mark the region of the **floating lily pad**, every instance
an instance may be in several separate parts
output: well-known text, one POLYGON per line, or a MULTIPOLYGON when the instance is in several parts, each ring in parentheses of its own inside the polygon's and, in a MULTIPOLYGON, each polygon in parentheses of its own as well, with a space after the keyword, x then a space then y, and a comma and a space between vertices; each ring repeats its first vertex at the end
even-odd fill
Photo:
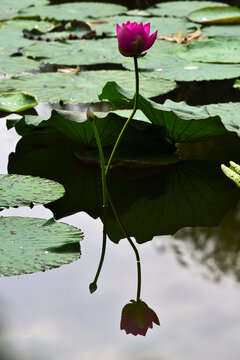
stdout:
POLYGON ((17 16, 19 10, 26 7, 30 7, 36 5, 44 5, 48 3, 48 1, 46 0, 23 0, 19 1, 13 0, 1 0, 1 7, 0 20, 3 20, 12 18, 16 16, 17 16))
POLYGON ((58 223, 53 220, 47 221, 45 219, 18 217, 0 217, 0 250, 1 254, 0 273, 1 276, 9 276, 27 274, 36 272, 49 270, 70 263, 79 259, 80 255, 80 246, 79 242, 83 239, 83 234, 79 229, 64 223, 58 223))
POLYGON ((1 70, 0 75, 8 75, 6 74, 12 75, 16 75, 21 73, 28 72, 36 70, 40 68, 40 63, 31 59, 28 59, 24 57, 20 56, 12 56, 0 55, 0 61, 1 65, 0 72, 1 70))
POLYGON ((240 22, 240 10, 238 7, 226 6, 221 7, 221 6, 208 6, 192 12, 188 15, 188 19, 194 22, 204 24, 239 24, 240 22))
POLYGON ((9 93, 0 95, 0 111, 9 112, 20 112, 31 108, 38 105, 38 103, 36 97, 30 94, 22 92, 18 93, 9 93))
POLYGON ((22 33, 22 29, 4 27, 4 28, 0 29, 0 45, 1 43, 0 50, 0 54, 3 55, 10 55, 19 52, 19 49, 28 46, 32 45, 32 42, 27 39, 24 38, 22 33), (8 40, 11 39, 11 41, 8 40))
POLYGON ((43 204, 51 202, 63 196, 65 191, 62 185, 53 181, 37 177, 18 175, 12 174, 14 175, 0 175, 0 208, 5 208, 23 206, 32 206, 35 204, 43 204))
POLYGON ((75 2, 70 5, 68 3, 56 5, 44 6, 38 6, 26 8, 19 11, 18 16, 21 17, 30 16, 34 16, 38 15, 43 20, 47 19, 66 20, 78 20, 82 21, 88 18, 93 18, 106 17, 125 13, 128 9, 125 7, 120 5, 107 3, 87 2, 75 2))
MULTIPOLYGON (((149 100, 140 95, 139 102, 139 108, 152 123, 165 128, 166 135, 171 141, 178 142, 192 142, 213 137, 221 136, 227 134, 227 130, 225 127, 226 120, 220 119, 217 109, 210 114, 207 106, 195 107, 187 105, 185 102, 180 102, 176 103, 170 100, 168 100, 162 105, 149 100)), ((115 82, 110 82, 105 85, 102 94, 98 97, 101 99, 108 99, 115 107, 119 107, 121 104, 133 104, 133 99, 130 94, 129 94, 118 86, 115 82)), ((238 131, 232 127, 230 131, 238 131)))
MULTIPOLYGON (((39 102, 45 102, 56 103, 61 100, 70 103, 81 103, 98 102, 98 95, 105 83, 109 80, 115 80, 121 85, 133 93, 135 92, 134 73, 125 71, 87 71, 83 72, 66 74, 64 73, 46 73, 24 76, 15 77, 10 79, 0 79, 0 91, 24 91, 33 93, 38 98, 39 102)), ((151 97, 166 93, 174 89, 176 86, 175 82, 163 79, 159 79, 158 74, 142 74, 140 77, 140 81, 141 93, 147 97, 151 97)))
POLYGON ((195 10, 200 9, 207 6, 223 6, 223 5, 227 6, 227 4, 222 3, 218 2, 204 1, 169 1, 171 2, 160 3, 155 5, 154 7, 147 9, 147 12, 152 15, 157 16, 178 17, 184 17, 186 16, 191 12, 195 10))
MULTIPOLYGON (((177 54, 185 45, 183 45, 161 40, 157 42, 145 57, 139 59, 139 68, 143 70, 156 70, 159 74, 160 77, 171 79, 178 81, 191 81, 216 80, 234 78, 240 75, 240 65, 236 64, 216 64, 196 62, 180 58, 177 54)), ((133 69, 132 62, 126 58, 123 62, 124 68, 133 69)))
POLYGON ((212 38, 218 37, 225 38, 240 38, 240 25, 235 24, 233 25, 213 25, 204 27, 201 31, 202 32, 202 36, 206 36, 212 38))
POLYGON ((220 116, 221 119, 225 127, 228 131, 235 132, 239 137, 240 135, 240 103, 235 103, 229 102, 231 103, 227 103, 211 104, 206 106, 208 111, 209 115, 214 116, 220 116))
POLYGON ((240 186, 240 165, 237 164, 231 161, 230 162, 230 167, 228 167, 223 164, 222 163, 221 168, 225 175, 231 179, 239 188, 240 186))
POLYGON ((203 40, 199 41, 195 41, 186 46, 182 46, 180 50, 178 51, 177 55, 182 58, 186 60, 197 62, 214 63, 240 63, 240 39, 217 38, 215 39, 203 40))
POLYGON ((198 27, 194 24, 182 18, 181 19, 175 18, 158 17, 154 17, 150 19, 145 17, 141 17, 137 16, 133 18, 129 16, 114 16, 116 17, 111 17, 104 19, 99 19, 99 21, 88 21, 91 28, 97 32, 97 35, 100 35, 104 33, 110 36, 117 36, 116 31, 116 24, 120 25, 129 21, 135 21, 138 23, 143 22, 144 24, 150 22, 151 24, 151 34, 157 30, 158 30, 158 35, 173 35, 181 31, 185 33, 192 31, 198 27))

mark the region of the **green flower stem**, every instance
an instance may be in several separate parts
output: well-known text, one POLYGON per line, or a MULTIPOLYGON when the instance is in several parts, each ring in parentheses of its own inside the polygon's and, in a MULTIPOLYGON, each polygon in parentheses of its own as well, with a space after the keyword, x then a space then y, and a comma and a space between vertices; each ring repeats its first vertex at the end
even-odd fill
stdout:
POLYGON ((103 233, 102 248, 100 260, 99 264, 93 283, 90 284, 89 289, 90 287, 90 292, 93 293, 97 288, 97 282, 101 271, 105 256, 106 248, 107 237, 106 234, 106 224, 107 220, 106 211, 108 203, 107 189, 106 182, 105 165, 105 161, 101 143, 96 126, 94 118, 95 117, 89 118, 92 128, 96 141, 99 153, 101 169, 102 185, 103 207, 103 233))
POLYGON ((140 257, 137 249, 130 237, 129 237, 123 224, 118 216, 110 197, 109 193, 107 193, 108 195, 108 199, 114 214, 121 229, 125 237, 126 238, 127 238, 132 248, 135 253, 137 265, 137 275, 138 279, 137 284, 137 292, 136 301, 140 301, 141 289, 141 266, 140 257))
POLYGON ((136 90, 134 100, 134 106, 132 112, 130 116, 124 125, 117 139, 111 154, 106 167, 105 174, 107 175, 108 172, 110 168, 112 161, 112 160, 117 149, 121 138, 123 133, 126 128, 128 124, 134 116, 136 112, 138 107, 139 89, 139 77, 138 66, 137 57, 134 57, 135 76, 136 88, 136 90))

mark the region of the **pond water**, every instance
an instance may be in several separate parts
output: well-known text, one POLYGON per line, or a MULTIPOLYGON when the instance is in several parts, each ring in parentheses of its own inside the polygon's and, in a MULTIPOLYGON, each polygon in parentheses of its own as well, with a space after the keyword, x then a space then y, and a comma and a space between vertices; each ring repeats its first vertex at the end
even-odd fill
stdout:
MULTIPOLYGON (((0 119, 0 174, 15 173, 30 174, 50 178, 63 183, 67 191, 67 196, 47 206, 12 208, 1 211, 1 216, 17 216, 50 219, 53 215, 56 219, 81 229, 85 235, 81 245, 81 256, 79 260, 51 271, 11 277, 0 277, 0 360, 91 360, 95 359, 106 360, 203 360, 238 360, 240 351, 239 335, 240 329, 239 299, 240 293, 240 205, 238 188, 220 171, 220 164, 229 160, 240 161, 239 138, 227 136, 219 139, 178 145, 177 151, 182 161, 163 170, 154 167, 146 170, 121 167, 114 169, 110 179, 109 188, 117 210, 132 236, 138 240, 142 266, 142 298, 158 315, 162 326, 150 329, 145 337, 128 335, 120 329, 121 310, 126 303, 135 298, 136 286, 136 263, 134 254, 126 239, 118 240, 122 237, 112 214, 108 212, 109 236, 113 241, 108 240, 106 258, 98 283, 98 290, 93 294, 89 294, 89 284, 93 281, 100 256, 102 240, 102 223, 100 216, 102 212, 100 172, 99 168, 73 153, 76 145, 62 135, 40 134, 37 130, 34 136, 21 138, 14 129, 6 130, 6 120, 0 119)), ((234 79, 212 81, 179 81, 176 89, 153 100, 162 103, 167 98, 177 101, 187 99, 188 104, 195 105, 233 101, 238 102, 239 90, 233 89, 234 79)), ((115 1, 131 8, 146 8, 158 2, 154 0, 115 1)), ((116 64, 89 65, 85 69, 122 69, 122 65, 116 64)), ((87 105, 66 104, 55 108, 86 111, 87 105)), ((51 105, 41 104, 37 108, 39 115, 46 114, 51 109, 51 105)), ((57 72, 57 64, 45 65, 45 71, 57 72)), ((108 111, 109 107, 107 102, 104 107, 91 107, 95 110, 108 111)), ((51 0, 52 4, 66 2, 51 0)))
MULTIPOLYGON (((156 236, 153 240, 138 247, 142 258, 143 274, 143 283, 142 298, 157 312, 162 325, 149 331, 145 338, 125 334, 119 327, 121 309, 135 295, 136 277, 134 256, 126 240, 122 240, 118 246, 108 241, 107 254, 97 292, 90 296, 88 287, 94 276, 100 253, 102 232, 102 224, 100 220, 95 220, 83 212, 63 218, 62 221, 81 228, 85 237, 81 244, 82 257, 75 263, 44 273, 0 279, 1 329, 0 327, 1 360, 42 359, 60 360, 95 359, 159 359, 198 360, 205 358, 215 360, 238 360, 240 347, 239 342, 240 325, 239 302, 240 289, 239 284, 239 244, 240 210, 238 206, 226 212, 219 226, 214 228, 186 228, 181 230, 174 236, 156 236), (205 246, 196 246, 196 237, 205 241, 205 246)), ((8 154, 13 151, 19 138, 14 129, 6 131, 5 122, 1 120, 1 173, 7 173, 8 154)), ((32 209, 24 208, 4 210, 1 215, 14 215, 47 218, 51 217, 51 211, 41 206, 37 206, 32 209)))

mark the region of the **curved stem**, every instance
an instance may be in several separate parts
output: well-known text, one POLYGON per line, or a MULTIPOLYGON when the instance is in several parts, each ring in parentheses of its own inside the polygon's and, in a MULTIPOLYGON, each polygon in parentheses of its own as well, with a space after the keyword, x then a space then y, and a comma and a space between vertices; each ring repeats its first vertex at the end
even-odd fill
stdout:
POLYGON ((118 216, 110 197, 109 193, 107 193, 109 202, 110 204, 117 221, 124 235, 128 240, 134 252, 136 257, 137 267, 137 275, 138 279, 137 284, 137 292, 136 301, 140 301, 141 289, 141 268, 140 257, 137 249, 130 237, 129 237, 123 224, 118 216))
POLYGON ((112 161, 112 160, 117 149, 121 138, 124 131, 128 124, 131 120, 135 114, 137 110, 138 106, 139 90, 139 75, 138 68, 137 57, 134 57, 134 61, 135 75, 136 88, 134 100, 134 106, 132 112, 130 116, 124 125, 117 139, 111 154, 106 167, 105 174, 107 175, 108 172, 110 168, 112 161))
POLYGON ((102 187, 103 205, 103 233, 102 248, 101 255, 98 267, 93 283, 91 283, 89 288, 91 293, 95 291, 96 291, 98 278, 100 274, 104 260, 105 257, 106 247, 107 238, 106 233, 106 224, 107 220, 106 211, 108 202, 107 191, 106 181, 105 168, 105 161, 101 143, 96 126, 94 118, 89 118, 96 141, 98 148, 100 160, 101 168, 102 187))

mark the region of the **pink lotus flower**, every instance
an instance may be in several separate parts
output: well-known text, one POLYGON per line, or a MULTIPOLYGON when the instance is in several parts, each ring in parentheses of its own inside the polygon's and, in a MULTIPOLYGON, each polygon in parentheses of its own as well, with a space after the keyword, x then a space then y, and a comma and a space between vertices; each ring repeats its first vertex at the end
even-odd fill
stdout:
POLYGON ((160 325, 159 319, 154 311, 144 302, 140 300, 138 301, 130 300, 132 301, 123 307, 120 328, 121 330, 125 330, 128 335, 130 333, 136 336, 137 334, 145 336, 148 329, 153 327, 153 322, 158 325, 160 325))
POLYGON ((142 53, 146 51, 152 46, 156 39, 157 35, 157 31, 150 36, 150 22, 143 26, 143 23, 137 24, 136 22, 130 23, 129 20, 126 24, 122 23, 122 28, 117 23, 116 28, 118 41, 118 45, 120 53, 124 56, 132 57, 145 56, 142 53))

